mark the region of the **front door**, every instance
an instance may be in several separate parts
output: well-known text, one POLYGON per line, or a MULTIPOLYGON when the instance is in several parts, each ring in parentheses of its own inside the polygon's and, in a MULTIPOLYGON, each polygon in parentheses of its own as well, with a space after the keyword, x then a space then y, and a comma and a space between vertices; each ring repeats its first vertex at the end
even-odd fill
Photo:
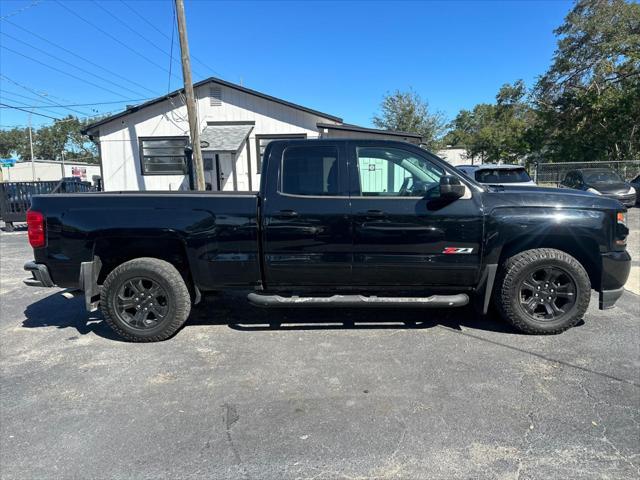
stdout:
POLYGON ((265 202, 263 206, 263 237, 265 281, 268 288, 285 289, 289 287, 346 286, 351 285, 352 248, 352 236, 344 146, 320 142, 314 145, 276 146, 272 152, 268 166, 265 202))
POLYGON ((417 147, 385 146, 379 142, 350 142, 349 147, 353 221, 354 241, 353 285, 400 287, 427 287, 441 285, 453 285, 470 286, 476 283, 480 268, 482 227, 481 208, 468 186, 466 197, 446 204, 434 200, 438 193, 440 177, 448 173, 439 162, 417 147))
POLYGON ((205 184, 206 190, 219 191, 221 190, 221 186, 220 179, 218 174, 219 170, 219 155, 213 152, 203 152, 203 160, 205 184))
POLYGON ((228 152, 217 152, 205 151, 203 153, 204 173, 206 189, 214 191, 232 191, 236 190, 236 179, 234 173, 235 154, 228 152))

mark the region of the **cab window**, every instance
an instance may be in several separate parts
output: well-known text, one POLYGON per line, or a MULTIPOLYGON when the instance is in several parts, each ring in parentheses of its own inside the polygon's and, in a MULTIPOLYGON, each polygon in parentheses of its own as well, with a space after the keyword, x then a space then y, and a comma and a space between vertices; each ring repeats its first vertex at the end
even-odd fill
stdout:
POLYGON ((281 192, 287 194, 309 196, 333 196, 340 195, 340 175, 337 148, 330 146, 294 146, 286 149, 283 155, 281 169, 281 192))
POLYGON ((424 196, 438 187, 440 178, 444 175, 444 171, 427 159, 401 149, 377 147, 359 147, 357 151, 357 155, 361 196, 424 196))

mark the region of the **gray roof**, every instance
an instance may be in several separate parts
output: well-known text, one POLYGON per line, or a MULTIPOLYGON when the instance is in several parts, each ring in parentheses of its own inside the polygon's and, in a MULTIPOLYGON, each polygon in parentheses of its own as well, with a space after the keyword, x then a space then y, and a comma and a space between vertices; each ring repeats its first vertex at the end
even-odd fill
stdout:
MULTIPOLYGON (((342 122, 341 118, 315 110, 275 97, 214 77, 209 77, 207 79, 194 83, 192 87, 197 88, 208 83, 214 83, 265 99, 271 101, 299 110, 303 111, 338 122, 342 122)), ((85 127, 82 131, 83 134, 89 134, 97 127, 104 124, 165 100, 172 98, 184 93, 184 89, 179 89, 168 94, 135 106, 129 107, 124 111, 111 116, 107 117, 85 127)))
POLYGON ((338 130, 342 130, 363 133, 369 133, 395 136, 410 137, 418 139, 422 138, 420 134, 413 133, 393 130, 388 130, 368 128, 346 123, 337 124, 333 124, 321 122, 317 122, 317 127, 338 130))
POLYGON ((205 127, 200 136, 201 145, 203 150, 234 152, 238 151, 252 130, 254 125, 247 124, 243 125, 209 125, 205 127))

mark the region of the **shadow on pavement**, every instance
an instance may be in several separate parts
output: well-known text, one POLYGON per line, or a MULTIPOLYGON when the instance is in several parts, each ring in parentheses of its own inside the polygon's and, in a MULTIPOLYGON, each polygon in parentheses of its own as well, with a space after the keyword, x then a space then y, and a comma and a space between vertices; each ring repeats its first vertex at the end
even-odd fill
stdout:
POLYGON ((102 315, 98 312, 87 313, 85 309, 83 297, 67 299, 58 292, 29 305, 24 312, 25 317, 22 326, 26 328, 55 327, 61 329, 74 327, 81 336, 92 332, 102 337, 114 340, 120 340, 103 320, 102 315))
POLYGON ((215 297, 208 297, 202 303, 194 308, 186 325, 224 324, 233 329, 243 331, 284 330, 322 330, 345 329, 420 329, 429 328, 439 325, 459 330, 464 327, 510 334, 519 332, 493 315, 481 316, 470 307, 450 309, 404 308, 377 308, 373 307, 351 308, 315 308, 311 307, 297 308, 263 308, 252 306, 246 299, 246 293, 235 292, 215 297))
MULTIPOLYGON (((373 308, 278 308, 268 309, 251 306, 246 299, 246 293, 234 293, 207 298, 200 304, 193 307, 185 328, 191 325, 225 325, 235 330, 250 332, 269 330, 324 330, 347 329, 425 329, 439 325, 460 331, 462 326, 476 329, 511 334, 519 332, 493 315, 482 317, 469 307, 448 310, 444 309, 392 308, 387 309, 373 308)), ((60 329, 73 328, 81 335, 92 333, 108 339, 120 340, 104 321, 101 312, 85 312, 83 297, 67 299, 58 292, 29 305, 24 312, 25 318, 22 325, 26 328, 55 327, 60 329)))

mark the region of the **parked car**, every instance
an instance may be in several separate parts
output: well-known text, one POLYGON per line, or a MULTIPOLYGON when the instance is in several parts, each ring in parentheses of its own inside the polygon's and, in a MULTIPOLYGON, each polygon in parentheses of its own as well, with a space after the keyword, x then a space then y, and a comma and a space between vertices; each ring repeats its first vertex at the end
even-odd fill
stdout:
POLYGON ((640 203, 640 195, 637 193, 640 192, 640 175, 638 175, 628 183, 635 189, 636 193, 636 205, 640 203))
POLYGON ((508 184, 511 186, 536 186, 536 184, 531 178, 524 167, 517 165, 508 165, 482 164, 480 165, 465 165, 457 166, 456 168, 479 183, 489 185, 501 185, 508 184))
POLYGON ((172 336, 187 319, 192 305, 206 292, 251 288, 248 300, 257 306, 394 307, 455 308, 472 303, 483 314, 494 301, 502 317, 524 332, 543 334, 560 332, 578 323, 589 305, 591 288, 599 291, 599 307, 611 308, 623 292, 630 269, 630 257, 626 249, 626 209, 616 201, 576 191, 552 189, 497 188, 479 184, 444 161, 414 145, 384 140, 272 140, 265 149, 260 192, 178 192, 94 193, 35 196, 28 218, 28 235, 36 259, 24 266, 32 275, 27 285, 65 287, 83 290, 87 309, 101 308, 107 323, 121 336, 132 341, 158 341, 172 336))
POLYGON ((612 170, 607 168, 587 168, 569 171, 559 186, 563 188, 582 190, 590 193, 614 199, 619 201, 628 207, 634 206, 636 201, 636 189, 629 183, 624 181, 619 174, 612 170))

